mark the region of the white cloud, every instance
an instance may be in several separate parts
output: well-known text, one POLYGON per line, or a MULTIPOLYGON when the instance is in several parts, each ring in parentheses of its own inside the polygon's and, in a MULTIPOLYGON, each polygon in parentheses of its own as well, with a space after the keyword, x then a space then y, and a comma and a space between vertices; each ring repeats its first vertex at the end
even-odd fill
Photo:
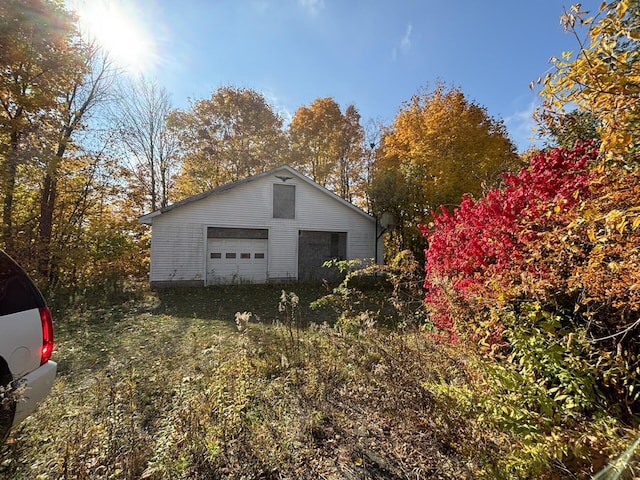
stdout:
POLYGON ((409 51, 411 47, 411 35, 413 27, 411 24, 408 24, 406 29, 405 34, 401 40, 400 45, 400 49, 402 53, 406 55, 409 51))
POLYGON ((522 109, 505 118, 504 122, 510 135, 520 152, 524 151, 533 146, 538 147, 542 146, 542 141, 538 139, 535 130, 537 125, 533 118, 534 113, 539 104, 536 100, 531 100, 529 104, 522 109))
POLYGON ((413 28, 412 24, 408 24, 404 34, 400 41, 399 46, 395 47, 392 51, 392 56, 393 60, 397 60, 398 54, 406 55, 410 52, 412 44, 411 36, 413 28))
POLYGON ((324 0, 298 0, 299 5, 308 11, 311 15, 316 15, 325 8, 325 4, 324 0))
POLYGON ((291 109, 290 109, 282 103, 282 101, 273 91, 269 90, 263 90, 262 93, 268 103, 276 114, 280 115, 283 120, 285 128, 292 122, 293 115, 291 109))

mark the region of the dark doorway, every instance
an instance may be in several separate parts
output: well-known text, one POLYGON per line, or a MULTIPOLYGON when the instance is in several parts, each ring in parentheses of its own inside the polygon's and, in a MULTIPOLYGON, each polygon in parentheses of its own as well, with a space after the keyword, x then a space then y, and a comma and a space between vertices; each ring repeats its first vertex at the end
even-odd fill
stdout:
POLYGON ((323 263, 331 259, 346 260, 347 232, 336 232, 314 231, 300 230, 299 234, 298 257, 298 280, 302 282, 319 282, 325 279, 331 281, 339 279, 339 271, 335 268, 331 268, 323 267, 323 263))

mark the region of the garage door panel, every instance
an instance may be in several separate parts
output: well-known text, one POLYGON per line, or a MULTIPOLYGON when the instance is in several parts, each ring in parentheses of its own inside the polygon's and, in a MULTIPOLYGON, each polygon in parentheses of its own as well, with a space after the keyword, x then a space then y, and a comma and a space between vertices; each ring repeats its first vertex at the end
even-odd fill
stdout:
POLYGON ((207 271, 207 284, 254 283, 265 283, 267 278, 267 251, 268 241, 264 239, 254 239, 208 238, 207 271))

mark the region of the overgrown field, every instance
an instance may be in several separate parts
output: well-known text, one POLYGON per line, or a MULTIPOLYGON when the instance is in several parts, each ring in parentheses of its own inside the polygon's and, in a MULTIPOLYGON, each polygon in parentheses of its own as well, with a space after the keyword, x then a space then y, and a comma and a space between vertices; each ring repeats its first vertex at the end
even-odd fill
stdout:
MULTIPOLYGON (((422 328, 388 332, 365 322, 357 333, 344 334, 330 326, 333 313, 327 310, 309 310, 306 305, 326 293, 320 288, 291 286, 283 298, 280 287, 243 286, 153 292, 143 288, 107 302, 84 297, 54 301, 57 349, 53 356, 59 366, 58 379, 47 402, 17 430, 1 451, 0 478, 13 479, 192 479, 232 478, 236 479, 503 478, 585 478, 617 453, 633 434, 602 419, 591 419, 584 425, 585 445, 602 440, 593 433, 608 427, 613 441, 561 457, 527 447, 525 436, 499 426, 489 414, 492 388, 480 361, 461 346, 439 341, 422 328), (252 311, 248 324, 242 315, 236 323, 235 312, 252 311), (575 458, 574 466, 556 458, 575 458), (586 467, 584 459, 592 459, 593 467, 586 467)), ((507 408, 508 399, 496 399, 496 409, 507 408)))

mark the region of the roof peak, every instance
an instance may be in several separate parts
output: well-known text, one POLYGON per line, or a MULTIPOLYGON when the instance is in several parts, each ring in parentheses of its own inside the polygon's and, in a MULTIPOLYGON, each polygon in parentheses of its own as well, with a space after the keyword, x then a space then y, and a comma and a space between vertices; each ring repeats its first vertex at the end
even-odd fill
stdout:
MULTIPOLYGON (((138 222, 145 224, 152 224, 152 219, 157 216, 183 206, 206 198, 212 195, 221 193, 232 189, 240 185, 251 182, 261 178, 267 177, 284 170, 342 203, 346 206, 372 219, 375 219, 368 213, 319 184, 285 163, 269 170, 241 179, 218 186, 204 192, 186 198, 160 209, 138 217, 138 222)), ((284 183, 288 180, 294 177, 277 177, 284 183)))

